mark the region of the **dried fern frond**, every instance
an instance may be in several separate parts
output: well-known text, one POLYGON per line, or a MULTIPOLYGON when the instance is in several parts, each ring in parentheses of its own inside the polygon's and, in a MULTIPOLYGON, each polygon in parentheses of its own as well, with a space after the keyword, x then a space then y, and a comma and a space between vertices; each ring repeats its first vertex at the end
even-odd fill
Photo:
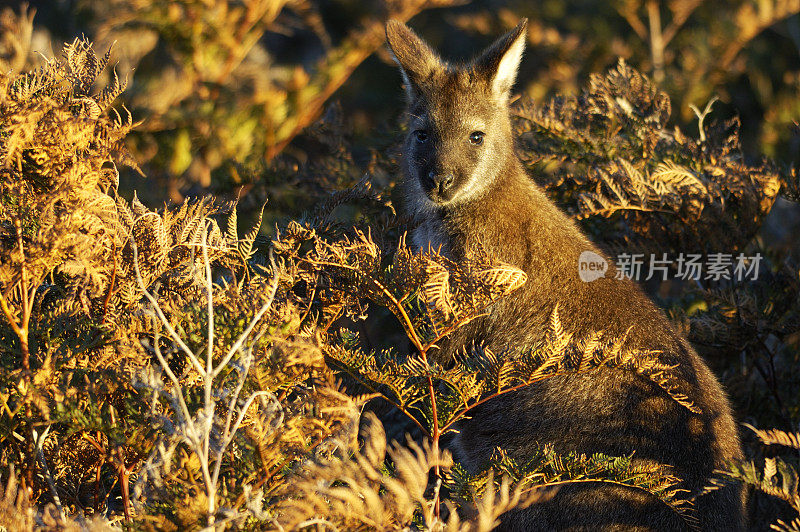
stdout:
POLYGON ((727 480, 739 481, 752 486, 769 495, 780 498, 790 504, 796 511, 800 512, 800 493, 798 493, 798 474, 794 468, 786 462, 779 458, 773 458, 766 461, 763 470, 759 469, 754 462, 745 462, 731 465, 727 470, 718 472, 722 479, 727 480))
POLYGON ((0 490, 0 522, 10 530, 32 530, 34 523, 34 510, 31 506, 25 489, 20 489, 13 465, 9 469, 7 477, 3 479, 2 490, 0 490))
POLYGON ((436 468, 447 472, 454 465, 448 452, 441 453, 427 443, 421 446, 410 440, 403 446, 396 443, 386 449, 385 436, 381 423, 370 413, 364 426, 362 450, 348 457, 328 462, 317 462, 306 465, 298 475, 290 479, 285 500, 276 507, 277 520, 286 528, 302 528, 316 523, 348 530, 398 530, 413 527, 423 530, 443 530, 463 532, 490 531, 498 525, 500 516, 510 510, 524 507, 549 498, 547 490, 526 493, 520 484, 511 482, 507 475, 496 482, 493 471, 486 474, 480 494, 467 500, 446 501, 451 515, 445 520, 434 511, 438 488, 432 494, 429 484, 429 473, 436 468), (462 520, 466 514, 470 519, 462 520))
POLYGON ((429 446, 422 447, 411 441, 405 446, 394 444, 388 450, 389 470, 383 463, 383 454, 370 450, 385 445, 382 441, 385 437, 378 421, 374 419, 371 428, 365 435, 365 450, 348 457, 330 462, 310 463, 296 476, 289 480, 287 497, 277 508, 278 519, 285 528, 301 528, 317 521, 340 529, 353 530, 396 530, 404 528, 420 517, 428 530, 434 528, 435 520, 432 510, 433 501, 426 496, 429 472, 435 467, 448 467, 452 463, 450 457, 429 446))
MULTIPOLYGON (((768 457, 764 459, 764 465, 762 469, 753 461, 742 461, 730 464, 723 470, 716 472, 716 476, 706 491, 711 491, 729 482, 741 482, 769 495, 785 501, 800 515, 800 476, 793 465, 779 457, 768 457)), ((750 425, 745 425, 756 434, 763 444, 784 446, 794 449, 798 449, 798 435, 775 429, 760 430, 750 425)), ((796 530, 798 522, 798 518, 788 523, 780 520, 770 526, 772 530, 796 530)))
POLYGON ((764 430, 756 428, 746 423, 743 425, 753 431, 763 444, 768 445, 778 445, 796 449, 800 449, 800 433, 791 433, 776 429, 768 429, 764 430))
POLYGON ((661 251, 705 250, 711 240, 721 249, 737 250, 752 237, 775 200, 786 172, 770 162, 748 165, 740 153, 738 120, 704 131, 699 141, 688 138, 677 129, 667 130, 671 106, 668 96, 655 87, 648 78, 621 61, 604 75, 594 75, 579 97, 557 97, 542 105, 522 99, 518 107, 516 127, 523 146, 521 156, 559 200, 580 219, 603 217, 623 223, 601 224, 609 229, 599 236, 615 235, 611 244, 630 244, 635 241, 657 243, 661 251))
POLYGON ((800 532, 800 517, 798 517, 789 522, 784 521, 779 519, 774 523, 770 525, 770 529, 782 532, 800 532))

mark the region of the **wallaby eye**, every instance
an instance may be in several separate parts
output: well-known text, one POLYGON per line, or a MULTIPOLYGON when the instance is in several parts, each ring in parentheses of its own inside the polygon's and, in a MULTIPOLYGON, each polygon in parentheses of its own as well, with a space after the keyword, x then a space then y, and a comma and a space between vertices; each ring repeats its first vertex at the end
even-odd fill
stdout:
POLYGON ((485 134, 483 132, 479 131, 475 131, 470 134, 469 138, 470 142, 474 145, 481 145, 483 142, 485 134))
POLYGON ((427 132, 424 130, 417 130, 413 132, 418 142, 423 143, 427 140, 428 136, 427 132))

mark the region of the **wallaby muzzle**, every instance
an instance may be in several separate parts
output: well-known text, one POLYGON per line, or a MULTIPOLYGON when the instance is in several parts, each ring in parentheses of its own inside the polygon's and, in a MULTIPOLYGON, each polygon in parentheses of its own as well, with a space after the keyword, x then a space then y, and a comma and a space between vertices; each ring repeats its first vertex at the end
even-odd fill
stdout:
POLYGON ((447 172, 437 173, 432 170, 422 177, 422 184, 427 193, 434 199, 440 198, 445 200, 448 196, 447 193, 454 183, 454 176, 452 172, 447 172))

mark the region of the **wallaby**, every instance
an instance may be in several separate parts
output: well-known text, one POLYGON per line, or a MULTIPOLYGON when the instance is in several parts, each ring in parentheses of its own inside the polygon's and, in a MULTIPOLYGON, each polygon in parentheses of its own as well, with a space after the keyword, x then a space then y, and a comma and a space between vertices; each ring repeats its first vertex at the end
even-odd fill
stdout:
MULTIPOLYGON (((564 327, 579 335, 602 331, 618 338, 627 333, 627 347, 660 351, 660 359, 675 365, 674 374, 700 413, 696 415, 674 400, 658 385, 633 371, 604 366, 589 373, 556 376, 485 403, 460 428, 453 450, 467 467, 478 468, 498 445, 522 461, 539 444, 552 444, 557 452, 602 453, 619 456, 633 453, 636 460, 669 465, 682 480, 688 498, 699 495, 708 484, 714 469, 742 456, 737 430, 725 392, 707 366, 655 305, 632 280, 611 275, 588 282, 580 281, 578 263, 581 252, 590 251, 606 257, 527 175, 515 152, 508 101, 525 45, 527 23, 526 19, 470 62, 459 67, 446 62, 402 22, 390 21, 386 29, 389 46, 401 70, 407 97, 408 134, 403 146, 401 189, 405 211, 415 222, 411 240, 417 248, 440 248, 455 260, 468 256, 477 244, 496 258, 524 270, 529 280, 518 290, 494 305, 487 314, 458 333, 438 354, 442 364, 469 343, 481 343, 505 357, 535 345, 545 337, 548 320, 557 304, 564 327)), ((635 489, 597 482, 567 484, 549 501, 502 516, 501 528, 508 530, 685 530, 685 521, 655 497, 635 489)), ((739 530, 744 528, 744 495, 740 485, 728 485, 695 498, 695 507, 701 530, 739 530)))

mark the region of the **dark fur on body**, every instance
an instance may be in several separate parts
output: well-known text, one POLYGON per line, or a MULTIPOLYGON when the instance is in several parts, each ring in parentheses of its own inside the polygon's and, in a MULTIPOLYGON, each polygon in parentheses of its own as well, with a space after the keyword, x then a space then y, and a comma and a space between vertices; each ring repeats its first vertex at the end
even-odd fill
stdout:
MULTIPOLYGON (((613 337, 628 334, 627 346, 660 351, 661 361, 676 365, 674 372, 683 390, 702 413, 694 415, 653 382, 633 372, 610 367, 583 374, 557 376, 490 401, 475 409, 471 419, 462 423, 454 447, 461 461, 473 469, 485 462, 498 445, 523 461, 538 444, 552 443, 557 451, 625 455, 635 452, 636 459, 670 465, 693 494, 707 485, 714 469, 742 456, 736 427, 725 393, 707 366, 636 284, 627 279, 615 279, 613 265, 605 278, 583 283, 578 276, 578 256, 588 250, 604 256, 568 216, 564 215, 528 177, 515 154, 507 101, 524 45, 525 22, 499 40, 474 61, 460 68, 446 64, 404 24, 391 21, 387 27, 388 42, 401 68, 407 90, 409 134, 404 147, 404 208, 418 222, 411 238, 418 248, 440 247, 454 259, 464 258, 479 244, 491 255, 525 271, 529 279, 524 286, 492 307, 489 314, 455 333, 436 356, 446 364, 455 351, 474 342, 509 356, 543 341, 549 317, 557 304, 565 328, 580 337, 600 330, 613 337)), ((663 503, 637 490, 597 483, 567 485, 549 502, 504 516, 502 528, 513 530, 672 530, 686 527, 663 503)), ((742 487, 729 486, 698 498, 696 508, 702 530, 736 530, 744 528, 742 487)))

